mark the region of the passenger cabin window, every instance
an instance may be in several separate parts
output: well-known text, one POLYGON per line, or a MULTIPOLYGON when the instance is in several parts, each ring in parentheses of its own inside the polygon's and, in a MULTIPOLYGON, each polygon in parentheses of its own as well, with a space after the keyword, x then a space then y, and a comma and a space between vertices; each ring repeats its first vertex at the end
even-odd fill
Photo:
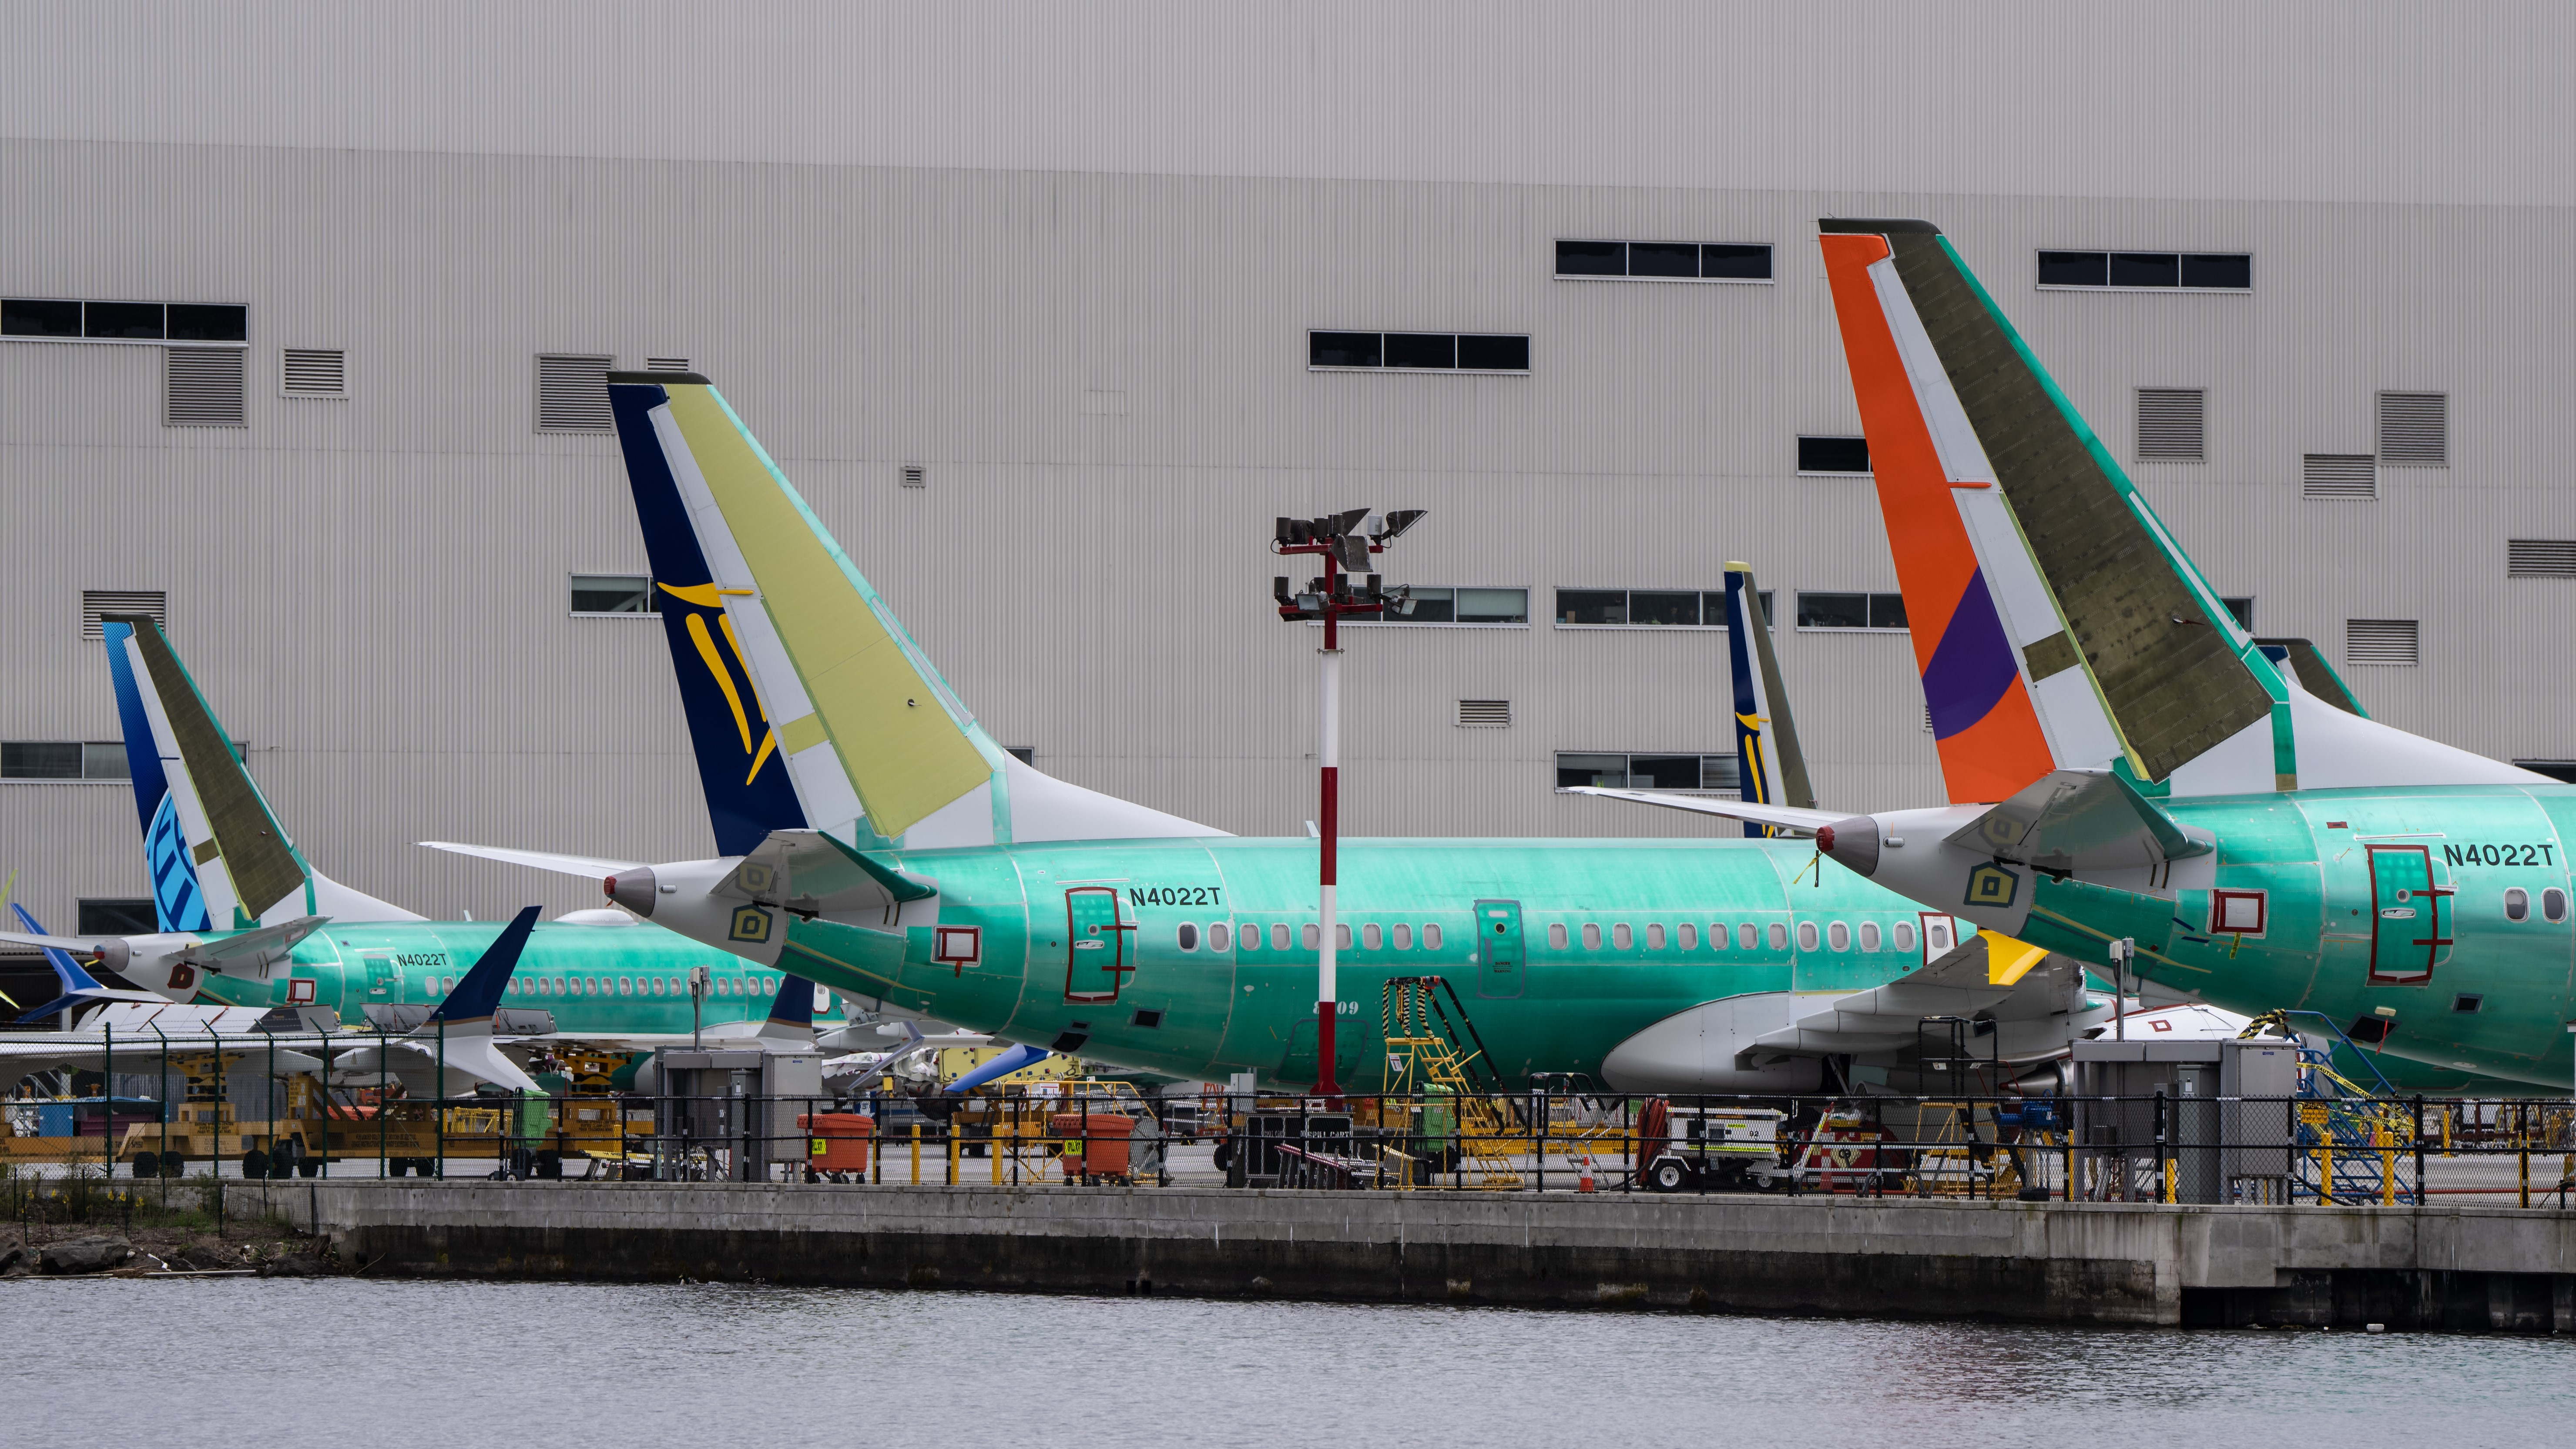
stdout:
POLYGON ((1241 931, 1240 948, 1245 951, 1258 951, 1261 946, 1261 928, 1256 924, 1246 924, 1241 931))
POLYGON ((1354 946, 1352 927, 1344 923, 1337 923, 1336 934, 1336 942, 1337 950, 1348 951, 1354 946))
POLYGON ((1798 942, 1801 950, 1816 950, 1819 946, 1819 939, 1817 927, 1814 922, 1800 922, 1798 926, 1798 942))
POLYGON ((1651 950, 1663 950, 1666 945, 1666 928, 1660 924, 1649 924, 1646 929, 1647 948, 1651 950))
POLYGON ((1912 951, 1914 947, 1914 930, 1911 924, 1900 922, 1893 927, 1894 948, 1901 951, 1912 951))
POLYGON ((1859 928, 1860 947, 1864 951, 1875 951, 1879 949, 1881 937, 1879 924, 1872 922, 1863 922, 1859 928))
MULTIPOLYGON (((1768 936, 1771 950, 1782 950, 1786 948, 1788 939, 1785 923, 1773 922, 1768 926, 1768 936)), ((1744 930, 1749 934, 1753 928, 1748 925, 1744 930)))
POLYGON ((1231 932, 1228 923, 1212 923, 1208 929, 1208 938, 1210 949, 1221 952, 1229 949, 1231 944, 1231 932))
POLYGON ((1678 949, 1686 951, 1696 949, 1698 943, 1695 924, 1683 923, 1677 927, 1678 941, 1678 949))
POLYGON ((2566 892, 2557 888, 2548 888, 2542 892, 2542 907, 2544 918, 2552 923, 2565 921, 2568 916, 2568 897, 2566 892))
POLYGON ((1737 931, 1738 944, 1741 949, 1752 950, 1757 947, 1759 934, 1757 927, 1751 923, 1743 923, 1738 926, 1737 931))
POLYGON ((1413 942, 1411 925, 1404 923, 1398 923, 1392 929, 1394 948, 1400 951, 1411 950, 1413 942))
POLYGON ((1362 939, 1365 949, 1375 951, 1382 947, 1382 930, 1378 924, 1370 923, 1363 926, 1362 939))
POLYGON ((1270 943, 1271 949, 1282 951, 1289 949, 1290 941, 1289 927, 1284 923, 1273 923, 1270 928, 1270 943))
POLYGON ((1845 922, 1836 921, 1831 924, 1828 930, 1828 939, 1831 949, 1838 951, 1849 951, 1851 938, 1849 927, 1845 922))
POLYGON ((1304 948, 1310 950, 1318 949, 1320 945, 1320 929, 1316 923, 1308 922, 1301 927, 1300 936, 1301 943, 1304 948))
POLYGON ((1198 941, 1198 928, 1194 923, 1182 922, 1177 928, 1177 942, 1179 949, 1185 952, 1197 950, 1198 941))
POLYGON ((2527 919, 2529 912, 2529 899, 2525 889, 2518 887, 2506 889, 2504 896, 2504 907, 2506 918, 2512 921, 2521 921, 2527 919))
POLYGON ((1566 949, 1569 943, 1568 931, 1565 925, 1561 922, 1549 924, 1548 937, 1551 948, 1561 950, 1566 949))
POLYGON ((1935 922, 1927 925, 1928 948, 1936 952, 1945 952, 1950 949, 1949 931, 1945 922, 1935 922))
POLYGON ((1631 949, 1633 945, 1633 934, 1630 926, 1625 923, 1614 924, 1612 932, 1612 942, 1614 949, 1623 950, 1631 949))
POLYGON ((1427 923, 1422 927, 1422 941, 1425 949, 1435 951, 1441 949, 1442 935, 1439 925, 1427 923))
POLYGON ((1603 941, 1599 924, 1588 923, 1582 926, 1582 941, 1586 949, 1598 949, 1603 941))

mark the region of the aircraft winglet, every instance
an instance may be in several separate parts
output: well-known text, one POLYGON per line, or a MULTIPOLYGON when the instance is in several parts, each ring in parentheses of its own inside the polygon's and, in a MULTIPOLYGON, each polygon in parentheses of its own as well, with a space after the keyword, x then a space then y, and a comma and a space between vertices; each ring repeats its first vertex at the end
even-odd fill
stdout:
POLYGON ((420 1031, 435 1033, 440 1022, 446 1022, 451 1043, 458 1028, 480 1026, 486 1033, 540 913, 540 908, 532 905, 518 913, 429 1017, 420 1031))

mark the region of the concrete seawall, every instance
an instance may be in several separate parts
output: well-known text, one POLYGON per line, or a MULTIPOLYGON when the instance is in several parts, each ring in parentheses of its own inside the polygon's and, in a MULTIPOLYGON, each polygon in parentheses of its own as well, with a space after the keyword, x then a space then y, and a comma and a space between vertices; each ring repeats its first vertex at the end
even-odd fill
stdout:
POLYGON ((332 1238, 345 1264, 375 1275, 653 1280, 683 1277, 865 1286, 1490 1303, 1566 1307, 1622 1306, 2110 1324, 2282 1324, 2576 1333, 2576 1213, 2468 1206, 2423 1208, 2079 1205, 1807 1198, 952 1187, 831 1187, 396 1180, 246 1184, 235 1191, 332 1238))

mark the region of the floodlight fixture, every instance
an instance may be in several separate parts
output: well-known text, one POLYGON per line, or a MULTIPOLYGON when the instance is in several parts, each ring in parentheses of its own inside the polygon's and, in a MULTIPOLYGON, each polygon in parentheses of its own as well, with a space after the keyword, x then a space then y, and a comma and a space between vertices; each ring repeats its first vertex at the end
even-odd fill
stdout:
POLYGON ((1385 515, 1383 532, 1377 540, 1381 546, 1394 541, 1427 514, 1427 510, 1409 509, 1392 511, 1385 515))

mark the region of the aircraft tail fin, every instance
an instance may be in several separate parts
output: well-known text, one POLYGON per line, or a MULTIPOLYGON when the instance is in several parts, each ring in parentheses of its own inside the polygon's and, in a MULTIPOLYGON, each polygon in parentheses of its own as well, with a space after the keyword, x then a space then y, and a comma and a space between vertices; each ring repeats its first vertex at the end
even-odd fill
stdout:
POLYGON ((630 487, 652 572, 654 601, 663 623, 719 855, 745 855, 775 830, 809 826, 780 750, 777 730, 765 710, 722 592, 693 528, 651 414, 668 397, 663 384, 620 383, 609 391, 630 487))
POLYGON ((160 931, 228 931, 317 913, 346 921, 417 920, 420 916, 332 881, 306 864, 157 623, 144 615, 108 615, 102 625, 160 931))
MULTIPOLYGON (((1740 774, 1739 798, 1750 803, 1814 809, 1815 800, 1772 645, 1767 601, 1756 587, 1749 565, 1728 563, 1725 594, 1734 727, 1740 774)), ((1746 836, 1759 838, 1787 833, 1780 826, 1748 823, 1743 826, 1746 836)))
POLYGON ((2002 801, 2053 770, 2117 770, 2151 793, 2210 794, 2292 789, 2307 784, 2527 782, 2538 777, 2359 719, 2287 686, 1937 228, 1916 220, 1824 219, 1820 243, 1948 790, 1954 803, 2002 801))
POLYGON ((1051 779, 1008 755, 994 742, 716 389, 697 374, 612 373, 609 389, 636 503, 658 571, 667 567, 693 581, 658 590, 656 597, 688 606, 677 624, 667 619, 686 692, 701 674, 709 681, 688 703, 703 769, 749 739, 747 780, 757 785, 770 738, 802 819, 782 825, 775 796, 735 802, 741 837, 755 843, 772 829, 809 825, 863 848, 977 844, 1036 839, 1217 834, 1202 826, 1051 779), (736 667, 751 695, 729 699, 716 679, 736 667), (765 731, 751 723, 754 704, 770 723, 765 731))

